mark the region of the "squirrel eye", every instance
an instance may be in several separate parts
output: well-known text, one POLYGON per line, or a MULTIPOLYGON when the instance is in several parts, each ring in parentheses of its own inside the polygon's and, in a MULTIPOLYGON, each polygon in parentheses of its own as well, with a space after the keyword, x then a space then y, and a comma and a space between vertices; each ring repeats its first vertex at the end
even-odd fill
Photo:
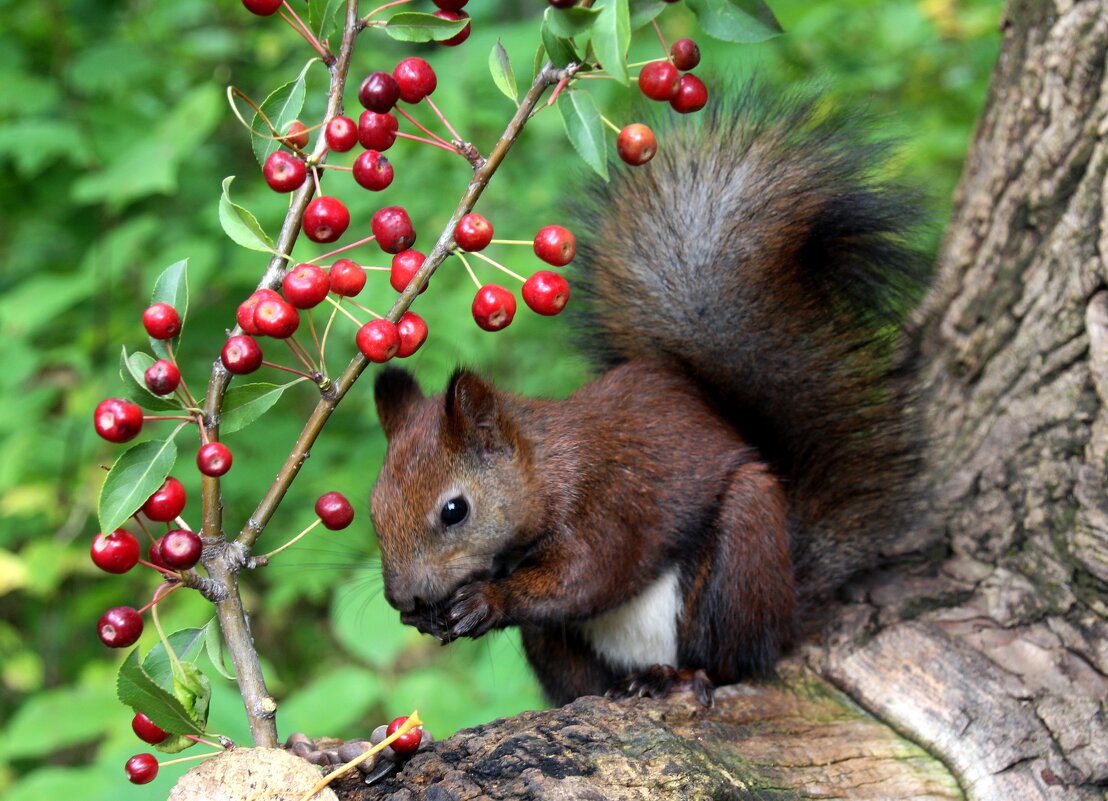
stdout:
POLYGON ((468 504, 464 498, 460 496, 450 499, 445 503, 440 512, 440 518, 444 525, 448 527, 456 525, 462 522, 467 518, 469 510, 468 504))

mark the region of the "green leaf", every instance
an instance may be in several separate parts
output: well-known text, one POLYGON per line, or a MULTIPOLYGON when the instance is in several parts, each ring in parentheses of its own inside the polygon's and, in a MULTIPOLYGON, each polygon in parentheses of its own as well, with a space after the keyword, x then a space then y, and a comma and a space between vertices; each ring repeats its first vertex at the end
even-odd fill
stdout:
POLYGON ((686 0, 686 4, 695 15, 701 28, 712 37, 726 41, 740 43, 751 43, 764 41, 781 34, 783 30, 773 13, 763 0, 686 0))
POLYGON ((286 389, 306 379, 300 378, 283 385, 268 383, 255 383, 233 387, 226 392, 219 431, 223 435, 239 431, 258 419, 275 404, 286 389))
POLYGON ((469 19, 453 20, 445 20, 428 13, 414 12, 403 12, 391 16, 385 26, 385 32, 393 39, 405 42, 420 42, 441 41, 449 39, 458 33, 469 23, 469 19))
POLYGON ((321 41, 327 39, 335 30, 337 26, 336 12, 340 9, 345 10, 345 3, 340 0, 309 0, 308 11, 309 25, 321 41))
POLYGON ((643 27, 658 16, 666 7, 667 3, 662 0, 630 0, 630 26, 632 31, 636 31, 643 27))
POLYGON ((579 6, 576 6, 561 10, 551 7, 544 16, 544 22, 555 35, 562 38, 571 38, 589 30, 600 12, 599 8, 587 8, 579 6))
POLYGON ((151 356, 140 351, 129 355, 124 345, 121 350, 119 373, 124 385, 122 395, 149 410, 164 411, 180 410, 181 404, 171 396, 161 397, 151 392, 145 383, 144 376, 145 372, 155 361, 151 356))
MULTIPOLYGON (((173 307, 178 312, 183 330, 187 315, 189 298, 187 279, 187 270, 188 260, 184 259, 170 265, 156 279, 151 298, 151 305, 158 303, 165 303, 173 307)), ((150 343, 154 352, 159 358, 168 359, 169 355, 165 342, 161 340, 150 338, 150 343)), ((181 335, 171 340, 175 347, 181 335)))
POLYGON ((221 629, 216 618, 213 617, 203 628, 205 634, 204 643, 209 660, 218 673, 225 678, 233 681, 236 677, 225 667, 224 652, 224 642, 221 629))
MULTIPOLYGON (((277 88, 261 103, 260 110, 279 133, 284 133, 290 123, 297 119, 302 110, 306 94, 305 85, 307 70, 319 60, 314 58, 306 63, 296 79, 277 88)), ((263 165, 270 154, 280 147, 280 142, 273 138, 273 132, 263 119, 261 114, 255 113, 251 126, 251 140, 254 153, 259 165, 263 165)))
POLYGON ((86 743, 91 744, 103 740, 107 731, 111 729, 111 717, 119 712, 118 704, 104 688, 67 686, 39 691, 27 696, 5 723, 0 748, 0 757, 6 765, 12 760, 44 757, 56 751, 86 743), (64 721, 66 725, 45 725, 49 721, 64 721))
POLYGON ((489 54, 489 68, 494 82, 498 89, 518 106, 518 87, 510 59, 499 38, 489 54))
POLYGON ((626 85, 629 81, 627 66, 627 54, 630 42, 631 30, 628 0, 606 0, 599 13, 591 29, 591 39, 593 48, 602 66, 611 77, 626 85))
POLYGON ((558 36, 550 30, 547 21, 554 9, 548 8, 544 17, 544 22, 541 27, 540 34, 543 45, 553 65, 557 67, 564 67, 571 63, 580 62, 580 57, 572 41, 563 37, 558 36))
POLYGON ((113 465, 101 489, 98 501, 98 513, 101 532, 111 532, 127 520, 162 484, 172 468, 176 458, 177 450, 174 441, 170 438, 163 441, 153 440, 136 444, 121 455, 113 465))
POLYGON ((158 685, 143 669, 139 662, 139 652, 136 647, 128 656, 120 668, 117 678, 117 696, 122 703, 144 713, 159 727, 173 734, 203 734, 203 729, 175 695, 158 685))
POLYGON ((532 79, 537 77, 547 59, 545 46, 540 42, 535 54, 533 65, 532 79))
POLYGON ((222 193, 219 204, 219 219, 224 231, 237 244, 251 250, 277 254, 272 241, 262 228, 257 219, 252 213, 231 201, 229 195, 229 187, 236 176, 229 176, 222 182, 222 193))
MULTIPOLYGON (((170 659, 164 643, 158 641, 143 660, 142 667, 145 673, 160 686, 167 689, 172 688, 172 672, 170 659)), ((170 646, 179 660, 192 661, 200 654, 206 632, 204 628, 186 628, 168 635, 170 646)))
POLYGON ((601 177, 608 181, 607 154, 604 126, 594 100, 587 92, 579 90, 563 91, 558 100, 558 104, 567 136, 574 148, 585 162, 601 177))

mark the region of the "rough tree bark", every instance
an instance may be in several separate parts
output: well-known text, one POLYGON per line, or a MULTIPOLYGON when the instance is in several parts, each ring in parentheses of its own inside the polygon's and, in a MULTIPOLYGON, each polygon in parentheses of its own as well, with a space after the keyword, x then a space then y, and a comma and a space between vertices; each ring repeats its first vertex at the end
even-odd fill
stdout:
POLYGON ((705 713, 687 698, 617 703, 592 698, 466 731, 415 757, 399 776, 373 788, 342 785, 341 797, 405 799, 544 798, 963 798, 998 801, 1108 797, 1108 264, 1108 218, 1108 86, 1108 0, 1012 0, 1003 19, 1004 45, 965 171, 939 262, 939 280, 916 320, 923 338, 926 384, 922 397, 930 432, 931 520, 908 540, 929 558, 889 568, 850 586, 826 631, 785 662, 780 682, 723 689, 715 709, 705 713))

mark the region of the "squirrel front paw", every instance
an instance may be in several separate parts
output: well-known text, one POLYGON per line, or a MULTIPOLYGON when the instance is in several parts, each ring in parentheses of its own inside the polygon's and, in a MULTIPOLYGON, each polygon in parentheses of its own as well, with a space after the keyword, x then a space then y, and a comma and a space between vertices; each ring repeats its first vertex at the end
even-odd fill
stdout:
POLYGON ((443 641, 450 641, 462 636, 477 638, 494 628, 504 625, 504 615, 488 582, 476 582, 464 586, 457 590, 447 602, 443 641))

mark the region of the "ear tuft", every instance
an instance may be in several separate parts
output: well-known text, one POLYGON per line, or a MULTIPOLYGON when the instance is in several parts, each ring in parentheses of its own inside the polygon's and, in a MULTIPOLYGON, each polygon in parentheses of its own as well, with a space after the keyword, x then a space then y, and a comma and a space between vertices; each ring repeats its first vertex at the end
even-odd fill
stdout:
POLYGON ((452 376, 444 396, 447 427, 460 441, 464 447, 490 453, 515 449, 515 429, 504 413, 499 393, 493 386, 473 373, 459 368, 452 376))
POLYGON ((414 406, 424 397, 416 381, 408 371, 398 367, 387 367, 378 374, 374 386, 375 401, 379 420, 387 438, 391 439, 396 431, 401 427, 414 406))

